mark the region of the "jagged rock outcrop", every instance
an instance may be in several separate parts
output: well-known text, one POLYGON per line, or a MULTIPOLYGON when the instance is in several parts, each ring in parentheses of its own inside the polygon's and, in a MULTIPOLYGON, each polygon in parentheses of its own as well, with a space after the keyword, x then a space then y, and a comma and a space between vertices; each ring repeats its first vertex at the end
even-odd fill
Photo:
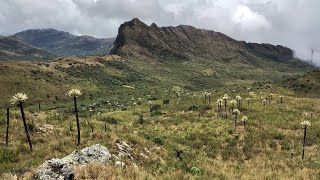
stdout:
POLYGON ((285 60, 293 58, 293 52, 291 49, 280 46, 276 46, 268 44, 260 44, 237 41, 221 33, 208 30, 198 29, 191 26, 184 25, 180 25, 176 27, 159 27, 154 23, 149 26, 135 17, 133 20, 124 23, 119 27, 118 34, 113 47, 110 54, 117 54, 123 56, 132 56, 143 57, 151 59, 164 60, 168 59, 173 60, 184 60, 198 58, 203 58, 218 61, 224 61, 239 55, 244 61, 247 59, 253 59, 257 57, 261 57, 274 60, 285 60))
POLYGON ((111 156, 112 156, 107 148, 99 144, 97 144, 83 149, 79 151, 75 151, 69 155, 61 159, 52 159, 44 162, 36 171, 36 173, 35 178, 41 180, 54 180, 73 179, 74 177, 74 173, 73 166, 76 165, 86 164, 94 162, 105 163, 107 163, 111 161, 111 156))
POLYGON ((270 58, 276 60, 289 60, 294 58, 294 51, 286 47, 284 47, 280 45, 275 46, 270 44, 265 44, 249 43, 245 43, 246 47, 257 54, 262 56, 270 58))

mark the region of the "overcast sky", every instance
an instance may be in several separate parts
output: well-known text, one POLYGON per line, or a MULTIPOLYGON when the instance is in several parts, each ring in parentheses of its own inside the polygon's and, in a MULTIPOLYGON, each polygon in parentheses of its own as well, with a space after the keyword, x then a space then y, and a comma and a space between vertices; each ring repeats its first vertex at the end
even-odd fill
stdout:
MULTIPOLYGON (((176 26, 182 24, 190 25, 200 28, 218 31, 238 40, 244 40, 250 42, 280 44, 291 48, 295 50, 298 57, 306 59, 310 59, 311 48, 320 49, 320 0, 0 0, 0 35, 10 35, 23 30, 39 28, 53 28, 79 35, 89 35, 97 37, 115 37, 120 24, 133 18, 136 17, 148 24, 154 22, 160 26, 166 26, 171 25, 176 26)), ((315 58, 320 66, 320 55, 316 53, 315 58)))

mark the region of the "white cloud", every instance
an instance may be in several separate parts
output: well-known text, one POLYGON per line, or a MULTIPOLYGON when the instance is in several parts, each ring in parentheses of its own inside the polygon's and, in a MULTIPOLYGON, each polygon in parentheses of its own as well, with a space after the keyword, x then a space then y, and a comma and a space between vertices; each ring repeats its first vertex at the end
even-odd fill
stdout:
POLYGON ((240 26, 241 30, 244 31, 256 31, 260 29, 271 29, 272 26, 271 25, 266 18, 262 15, 257 13, 258 12, 253 12, 250 8, 244 5, 238 5, 236 9, 236 10, 232 16, 232 20, 236 25, 240 26))

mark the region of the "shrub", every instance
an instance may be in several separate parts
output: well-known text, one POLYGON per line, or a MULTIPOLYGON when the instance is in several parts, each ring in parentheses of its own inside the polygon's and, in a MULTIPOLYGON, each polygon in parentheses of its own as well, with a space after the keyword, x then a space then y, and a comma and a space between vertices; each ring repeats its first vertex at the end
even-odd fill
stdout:
POLYGON ((229 142, 228 143, 223 150, 221 155, 222 155, 223 160, 228 160, 234 158, 232 159, 236 159, 241 156, 240 155, 237 147, 237 142, 234 140, 232 140, 229 142))
POLYGON ((245 159, 251 159, 253 155, 254 139, 254 137, 252 136, 248 136, 246 137, 245 137, 244 141, 244 145, 242 149, 245 157, 247 158, 245 159))
POLYGON ((193 105, 189 107, 188 107, 187 111, 196 111, 200 108, 198 106, 193 105))
POLYGON ((208 139, 206 148, 206 152, 208 156, 208 157, 215 158, 219 152, 220 144, 214 139, 208 139))
POLYGON ((163 100, 163 104, 165 105, 169 104, 170 101, 168 99, 164 99, 166 100, 163 100))
POLYGON ((139 124, 143 124, 144 122, 143 114, 139 114, 138 121, 139 124))
POLYGON ((213 108, 209 105, 203 105, 205 106, 201 106, 200 109, 203 111, 211 110, 213 108))
POLYGON ((19 158, 18 153, 16 150, 12 150, 5 148, 0 152, 0 158, 2 162, 7 162, 5 163, 14 162, 18 162, 19 158))
POLYGON ((194 175, 200 175, 201 172, 199 168, 195 166, 193 166, 190 168, 190 172, 194 175))
POLYGON ((150 111, 150 112, 155 111, 156 111, 160 110, 161 106, 159 104, 155 104, 151 106, 150 111))
POLYGON ((112 124, 118 124, 118 120, 113 117, 108 117, 110 116, 106 117, 99 117, 98 120, 104 122, 105 122, 112 124))
POLYGON ((163 140, 159 137, 154 137, 152 141, 157 144, 162 145, 163 145, 163 140))
POLYGON ((276 140, 283 140, 285 136, 285 135, 275 129, 271 129, 269 132, 271 137, 276 140))
POLYGON ((269 147, 273 149, 273 150, 277 150, 278 148, 277 142, 276 141, 272 141, 270 142, 269 143, 269 147))
POLYGON ((157 116, 162 115, 162 112, 160 110, 156 110, 151 112, 151 116, 157 116))

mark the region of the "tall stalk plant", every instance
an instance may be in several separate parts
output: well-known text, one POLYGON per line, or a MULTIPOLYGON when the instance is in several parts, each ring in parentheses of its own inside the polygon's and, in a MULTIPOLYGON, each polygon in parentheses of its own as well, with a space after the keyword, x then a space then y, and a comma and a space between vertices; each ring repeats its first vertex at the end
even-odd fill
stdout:
POLYGON ((238 116, 240 115, 240 110, 236 109, 233 111, 234 117, 234 127, 236 131, 237 125, 238 116))
POLYGON ((6 124, 6 146, 8 146, 9 132, 9 126, 10 122, 9 124, 10 120, 10 108, 7 108, 6 111, 6 121, 7 119, 6 124))
POLYGON ((81 141, 80 136, 80 126, 78 113, 77 102, 77 98, 82 95, 81 91, 77 89, 72 89, 68 91, 67 95, 74 100, 74 110, 76 115, 77 129, 78 136, 77 137, 77 142, 79 146, 81 141))
POLYGON ((303 141, 302 152, 302 159, 306 158, 305 157, 305 149, 306 143, 307 129, 308 126, 311 126, 311 123, 308 121, 304 121, 302 122, 301 123, 302 127, 303 125, 304 133, 303 141))
POLYGON ((18 105, 20 109, 21 115, 23 122, 24 127, 26 136, 29 144, 30 149, 32 152, 32 145, 30 137, 27 126, 26 121, 24 109, 24 106, 23 106, 25 102, 28 98, 26 94, 22 93, 18 93, 14 95, 11 100, 12 104, 16 104, 18 105))

